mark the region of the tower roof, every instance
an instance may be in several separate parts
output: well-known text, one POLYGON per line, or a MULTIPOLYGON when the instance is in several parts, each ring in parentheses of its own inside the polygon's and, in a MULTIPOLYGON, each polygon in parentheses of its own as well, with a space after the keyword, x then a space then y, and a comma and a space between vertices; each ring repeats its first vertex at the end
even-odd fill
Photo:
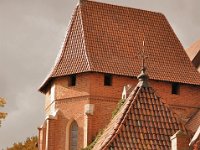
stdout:
POLYGON ((147 60, 149 71, 149 75, 150 79, 200 85, 200 75, 193 66, 190 61, 182 46, 165 17, 165 16, 159 13, 136 9, 89 1, 81 1, 76 8, 71 21, 64 43, 63 47, 51 72, 47 77, 40 88, 40 92, 44 92, 46 86, 53 78, 73 74, 92 71, 95 72, 100 72, 128 76, 137 76, 140 66, 140 62, 138 56, 138 52, 142 46, 141 42, 145 36, 145 42, 147 49, 146 53, 152 56, 147 60))
MULTIPOLYGON (((97 141, 93 148, 94 150, 115 149, 113 150, 126 149, 156 149, 169 150, 171 146, 170 137, 174 134, 179 130, 185 131, 184 127, 168 107, 161 100, 155 93, 152 87, 148 85, 140 84, 141 80, 139 82, 135 89, 134 89, 121 107, 119 111, 111 121, 103 132, 103 133, 97 141)), ((146 78, 145 82, 148 82, 148 79, 146 78)))

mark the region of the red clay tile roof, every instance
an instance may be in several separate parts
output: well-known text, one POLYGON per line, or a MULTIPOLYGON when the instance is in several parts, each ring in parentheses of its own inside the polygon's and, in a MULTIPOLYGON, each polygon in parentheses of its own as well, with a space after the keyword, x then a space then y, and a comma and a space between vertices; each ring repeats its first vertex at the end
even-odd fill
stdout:
POLYGON ((195 133, 198 128, 200 124, 200 110, 197 110, 195 114, 194 112, 194 115, 190 118, 186 124, 186 126, 187 130, 192 131, 190 132, 195 133))
POLYGON ((141 50, 143 40, 145 35, 146 52, 149 56, 147 62, 149 70, 150 79, 200 85, 200 75, 193 66, 190 61, 182 46, 165 17, 165 16, 159 13, 136 9, 89 1, 85 1, 78 5, 72 19, 61 54, 58 56, 58 60, 49 75, 41 86, 40 91, 44 91, 46 86, 52 78, 72 74, 86 72, 90 71, 108 73, 129 76, 137 76, 141 63, 138 54, 141 50))
POLYGON ((185 131, 184 127, 166 105, 162 102, 160 98, 156 96, 155 91, 150 87, 142 87, 138 84, 127 99, 126 98, 125 103, 121 107, 121 108, 114 118, 111 121, 93 148, 95 150, 108 150, 112 149, 116 150, 129 149, 141 149, 169 150, 171 146, 170 137, 174 134, 179 130, 185 131))
POLYGON ((200 40, 196 41, 194 44, 193 43, 191 47, 186 50, 187 53, 190 59, 194 65, 199 71, 200 73, 200 40))
POLYGON ((200 39, 194 43, 187 49, 186 50, 187 53, 191 61, 195 58, 195 57, 200 51, 200 39))

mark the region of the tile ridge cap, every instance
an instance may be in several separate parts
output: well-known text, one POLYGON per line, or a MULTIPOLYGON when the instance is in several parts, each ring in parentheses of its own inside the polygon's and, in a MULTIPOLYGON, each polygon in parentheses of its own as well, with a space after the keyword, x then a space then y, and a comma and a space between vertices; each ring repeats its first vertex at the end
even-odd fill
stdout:
POLYGON ((114 139, 117 132, 119 132, 122 126, 122 125, 126 119, 126 118, 129 113, 134 102, 136 101, 139 94, 142 88, 145 88, 143 87, 136 86, 132 92, 131 91, 132 95, 130 93, 129 97, 125 100, 124 108, 125 106, 125 105, 129 103, 129 104, 126 109, 125 107, 123 111, 122 110, 117 113, 120 113, 122 111, 123 113, 123 115, 119 118, 123 118, 124 119, 120 119, 118 124, 114 129, 114 131, 112 135, 114 136, 110 137, 110 141, 109 139, 108 142, 106 142, 102 148, 103 149, 107 147, 114 139), (125 112, 127 113, 124 113, 125 112), (116 129, 118 130, 115 130, 116 129))

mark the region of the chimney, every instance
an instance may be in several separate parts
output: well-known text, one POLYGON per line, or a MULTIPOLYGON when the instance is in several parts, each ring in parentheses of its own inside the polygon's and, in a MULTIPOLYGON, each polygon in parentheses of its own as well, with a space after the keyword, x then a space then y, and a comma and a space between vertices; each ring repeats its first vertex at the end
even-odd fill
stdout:
POLYGON ((189 150, 189 144, 190 140, 187 134, 184 132, 180 130, 176 132, 171 138, 171 150, 189 150))

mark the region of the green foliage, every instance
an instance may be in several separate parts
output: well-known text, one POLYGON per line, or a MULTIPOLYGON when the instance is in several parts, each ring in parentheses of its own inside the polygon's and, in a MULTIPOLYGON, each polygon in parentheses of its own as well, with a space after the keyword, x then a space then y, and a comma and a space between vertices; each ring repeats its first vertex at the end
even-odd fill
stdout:
POLYGON ((118 103, 116 108, 112 113, 112 118, 114 118, 114 117, 118 112, 123 104, 124 104, 125 100, 126 99, 121 99, 118 103))
MULTIPOLYGON (((1 122, 4 118, 5 120, 5 118, 7 115, 8 114, 4 112, 0 112, 0 125, 1 127, 1 122)), ((6 103, 6 101, 2 98, 0 98, 0 107, 4 107, 4 106, 6 103)))
POLYGON ((27 138, 25 142, 21 143, 23 142, 16 143, 15 142, 11 148, 7 148, 7 150, 38 150, 37 145, 36 147, 38 140, 37 136, 32 136, 34 137, 27 138))
MULTIPOLYGON (((84 150, 91 150, 97 142, 103 133, 104 130, 101 130, 98 134, 93 142, 85 148, 81 149, 84 150)), ((126 99, 121 99, 118 103, 116 108, 112 113, 112 118, 117 114, 123 104, 124 104, 125 100, 126 99)))
POLYGON ((81 149, 84 150, 91 150, 97 142, 103 133, 103 130, 101 130, 97 135, 94 141, 89 145, 85 148, 81 149))

